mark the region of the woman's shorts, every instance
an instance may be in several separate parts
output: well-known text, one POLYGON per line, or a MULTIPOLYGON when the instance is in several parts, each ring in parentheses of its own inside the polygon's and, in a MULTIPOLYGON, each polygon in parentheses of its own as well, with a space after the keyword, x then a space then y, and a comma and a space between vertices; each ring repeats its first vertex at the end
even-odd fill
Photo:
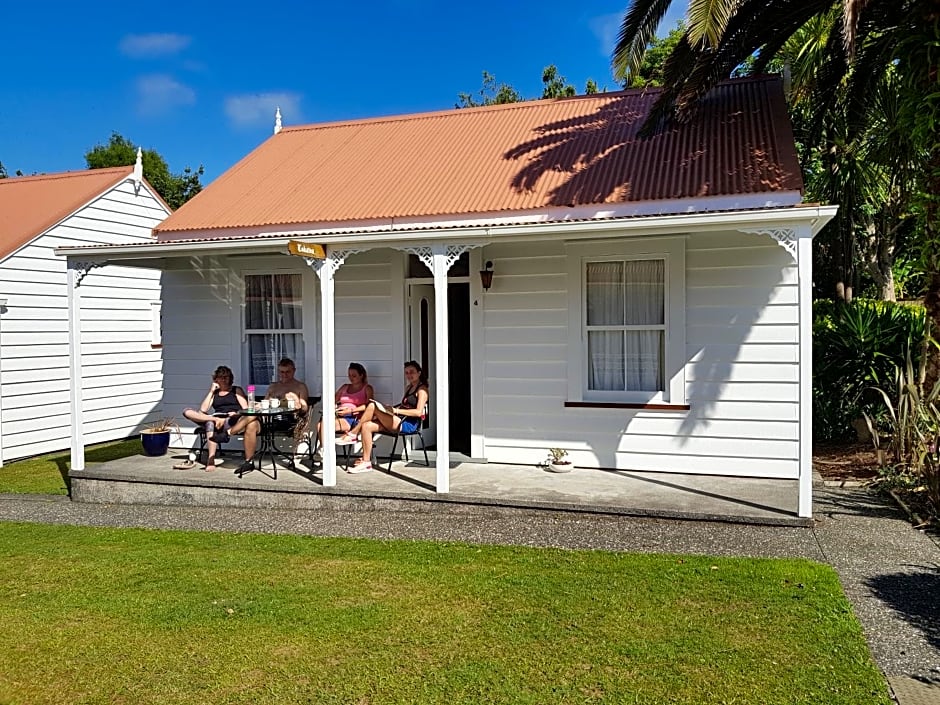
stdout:
POLYGON ((348 416, 343 416, 337 417, 346 421, 349 425, 350 429, 351 428, 355 427, 358 422, 358 418, 353 415, 348 416))
POLYGON ((420 419, 402 419, 401 423, 399 427, 399 433, 409 434, 416 432, 418 428, 420 423, 420 419))

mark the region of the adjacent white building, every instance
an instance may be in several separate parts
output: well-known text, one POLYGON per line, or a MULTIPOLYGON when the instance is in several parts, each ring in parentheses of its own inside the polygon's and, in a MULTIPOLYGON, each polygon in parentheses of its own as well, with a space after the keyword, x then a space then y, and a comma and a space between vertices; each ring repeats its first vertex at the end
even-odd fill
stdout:
POLYGON ((142 177, 139 167, 125 167, 0 179, 0 435, 0 462, 68 448, 72 437, 72 379, 74 372, 83 377, 82 432, 86 444, 131 436, 143 423, 161 415, 163 380, 159 321, 161 302, 160 270, 131 269, 116 264, 87 269, 82 283, 84 327, 76 357, 69 355, 69 300, 73 287, 69 286, 66 261, 54 254, 55 248, 153 242, 153 228, 168 216, 171 210, 142 177))

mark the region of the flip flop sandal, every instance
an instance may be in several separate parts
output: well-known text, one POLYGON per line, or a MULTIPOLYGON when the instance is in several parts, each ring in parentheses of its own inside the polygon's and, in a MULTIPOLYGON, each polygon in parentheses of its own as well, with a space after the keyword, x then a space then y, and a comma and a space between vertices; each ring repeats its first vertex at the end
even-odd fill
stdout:
POLYGON ((195 461, 187 459, 173 465, 173 469, 180 470, 185 470, 192 469, 196 465, 195 461))

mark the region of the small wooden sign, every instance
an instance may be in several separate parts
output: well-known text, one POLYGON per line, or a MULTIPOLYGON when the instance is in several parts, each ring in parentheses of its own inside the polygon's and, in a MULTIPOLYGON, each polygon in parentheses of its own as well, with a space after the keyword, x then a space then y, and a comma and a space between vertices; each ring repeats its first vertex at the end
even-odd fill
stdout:
POLYGON ((288 247, 289 254, 299 256, 316 259, 326 259, 326 249, 324 245, 304 242, 296 240, 289 240, 288 247))

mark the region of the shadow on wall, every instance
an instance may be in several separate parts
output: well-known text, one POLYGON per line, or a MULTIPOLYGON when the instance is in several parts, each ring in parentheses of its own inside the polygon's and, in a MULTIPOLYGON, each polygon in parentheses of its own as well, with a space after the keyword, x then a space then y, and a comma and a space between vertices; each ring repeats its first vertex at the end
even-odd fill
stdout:
MULTIPOLYGON (((551 206, 576 206, 616 201, 637 202, 767 192, 790 187, 799 176, 768 156, 777 153, 758 130, 745 129, 748 118, 740 88, 721 87, 707 97, 694 122, 670 126, 646 140, 637 136, 657 93, 633 92, 611 99, 592 114, 540 125, 531 139, 504 153, 504 159, 522 161, 511 182, 518 192, 548 191, 551 206)), ((744 439, 761 429, 728 432, 734 422, 758 420, 794 422, 798 391, 798 288, 794 258, 768 236, 735 232, 718 235, 691 232, 687 254, 686 391, 691 410, 676 416, 655 412, 673 432, 673 441, 682 446, 709 435, 709 422, 727 421, 714 437, 744 439), (668 418, 682 418, 678 430, 668 418)), ((616 467, 616 449, 592 449, 602 467, 616 467)), ((790 448, 754 448, 754 458, 766 452, 789 458, 790 448)), ((621 433, 625 437, 635 420, 647 412, 628 412, 621 433)), ((792 443, 797 431, 780 440, 792 443)), ((571 438, 568 443, 583 444, 584 438, 571 438)))
MULTIPOLYGON (((692 407, 682 421, 677 439, 684 446, 692 434, 703 435, 696 427, 711 420, 746 421, 758 419, 770 421, 787 420, 787 413, 795 413, 798 400, 798 285, 795 264, 788 252, 775 243, 766 248, 770 236, 737 233, 741 250, 690 246, 687 259, 686 322, 686 401, 692 407), (739 261, 720 260, 736 254, 739 261), (760 414, 754 414, 755 405, 761 405, 760 414)), ((741 432, 740 437, 748 437, 748 432, 741 432)))
MULTIPOLYGON (((689 411, 625 411, 616 447, 591 448, 601 467, 617 467, 617 450, 657 453, 641 449, 644 437, 669 435, 672 448, 689 448, 690 457, 728 455, 759 458, 791 458, 791 445, 796 442, 798 399, 798 322, 796 270, 790 255, 767 236, 733 233, 692 235, 687 253, 685 376, 686 403, 691 407, 689 411), (772 424, 792 422, 792 435, 775 435, 772 424), (751 423, 768 422, 767 430, 753 427, 751 423), (737 447, 723 446, 722 441, 734 441, 737 447), (662 430, 651 430, 658 421, 662 430)), ((650 441, 657 448, 664 448, 659 439, 650 441)), ((577 445, 586 439, 569 439, 577 445)))

